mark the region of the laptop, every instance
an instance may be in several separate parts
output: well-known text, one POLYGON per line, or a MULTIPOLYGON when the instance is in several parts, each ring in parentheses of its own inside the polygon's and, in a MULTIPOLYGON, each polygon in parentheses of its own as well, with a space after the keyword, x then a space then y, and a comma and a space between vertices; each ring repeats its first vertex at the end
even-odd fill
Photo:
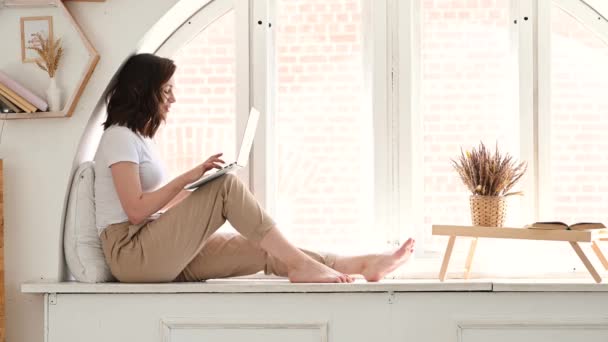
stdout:
POLYGON ((196 181, 186 185, 184 189, 189 190, 195 189, 206 183, 227 173, 236 171, 246 166, 255 135, 260 114, 258 110, 252 107, 247 122, 238 156, 236 161, 224 166, 224 167, 214 172, 208 173, 204 175, 196 181))

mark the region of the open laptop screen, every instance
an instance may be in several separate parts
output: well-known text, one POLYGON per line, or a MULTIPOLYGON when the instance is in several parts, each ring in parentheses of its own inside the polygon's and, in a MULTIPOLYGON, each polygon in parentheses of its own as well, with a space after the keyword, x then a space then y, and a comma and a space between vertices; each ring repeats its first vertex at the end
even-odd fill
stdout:
POLYGON ((247 165, 248 159, 253 141, 255 136, 257 125, 259 118, 260 114, 258 110, 252 107, 250 113, 245 131, 243 137, 236 164, 243 167, 247 165))

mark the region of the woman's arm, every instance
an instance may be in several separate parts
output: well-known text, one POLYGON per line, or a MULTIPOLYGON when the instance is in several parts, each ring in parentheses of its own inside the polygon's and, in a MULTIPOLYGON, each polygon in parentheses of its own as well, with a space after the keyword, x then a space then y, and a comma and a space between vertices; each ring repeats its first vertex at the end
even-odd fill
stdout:
POLYGON ((141 186, 139 175, 139 165, 131 162, 119 162, 111 165, 111 171, 115 188, 122 206, 132 224, 138 224, 143 222, 147 218, 169 204, 174 199, 180 200, 183 198, 176 198, 187 184, 191 183, 199 178, 206 172, 214 168, 221 168, 220 163, 225 163, 220 159, 221 153, 212 156, 203 163, 183 174, 177 177, 162 187, 152 192, 143 192, 141 186))

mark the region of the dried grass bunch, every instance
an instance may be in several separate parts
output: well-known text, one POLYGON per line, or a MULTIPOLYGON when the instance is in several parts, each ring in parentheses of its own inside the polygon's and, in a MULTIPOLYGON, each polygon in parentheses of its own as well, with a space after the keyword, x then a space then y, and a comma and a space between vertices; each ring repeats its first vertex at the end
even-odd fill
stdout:
POLYGON ((461 150, 461 156, 456 160, 452 160, 452 164, 460 176, 461 180, 466 185, 473 195, 490 196, 500 196, 521 195, 523 192, 509 192, 516 183, 521 179, 527 168, 527 163, 523 162, 518 163, 507 153, 503 156, 496 145, 494 155, 489 151, 481 141, 478 149, 473 148, 471 152, 467 151, 466 153, 461 150))
POLYGON ((53 78, 56 74, 59 63, 63 55, 63 49, 61 45, 61 39, 53 40, 52 37, 46 38, 40 33, 34 34, 35 40, 39 43, 36 45, 31 45, 27 48, 37 52, 41 59, 35 61, 40 68, 48 73, 49 77, 53 78))

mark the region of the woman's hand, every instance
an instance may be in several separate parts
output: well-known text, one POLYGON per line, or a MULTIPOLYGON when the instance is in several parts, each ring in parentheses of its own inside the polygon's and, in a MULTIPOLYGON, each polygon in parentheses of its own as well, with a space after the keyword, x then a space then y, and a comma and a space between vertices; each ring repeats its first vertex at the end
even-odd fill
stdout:
POLYGON ((213 155, 200 165, 202 168, 202 173, 198 178, 208 171, 214 168, 221 169, 223 164, 226 162, 220 158, 223 154, 224 153, 220 153, 213 155))
POLYGON ((187 172, 183 174, 183 176, 187 184, 191 183, 197 180, 201 177, 208 171, 215 168, 218 169, 222 169, 222 164, 226 163, 220 158, 224 153, 219 153, 211 156, 206 161, 187 172))

